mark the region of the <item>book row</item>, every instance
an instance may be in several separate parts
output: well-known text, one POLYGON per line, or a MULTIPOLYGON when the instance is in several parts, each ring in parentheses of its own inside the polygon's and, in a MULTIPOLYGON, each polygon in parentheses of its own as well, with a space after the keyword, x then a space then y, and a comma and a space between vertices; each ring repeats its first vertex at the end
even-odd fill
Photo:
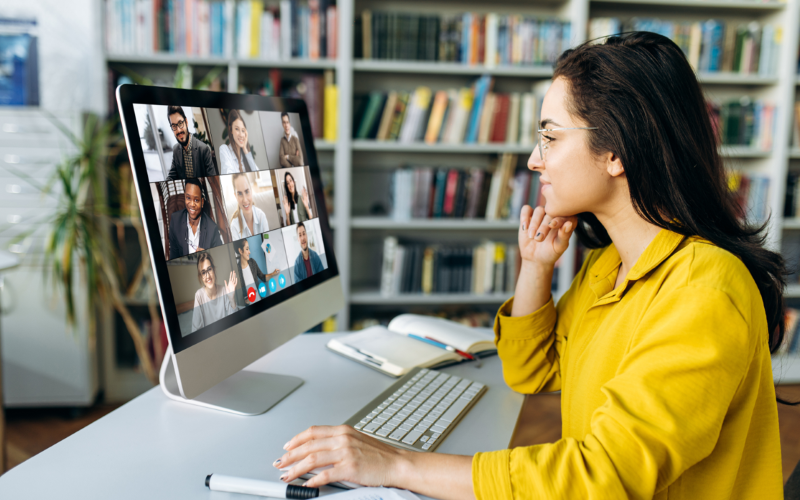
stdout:
POLYGON ((492 92, 494 80, 491 76, 483 75, 469 88, 432 91, 429 87, 421 86, 412 92, 400 91, 374 91, 368 94, 354 96, 353 134, 356 139, 375 139, 381 141, 415 142, 456 144, 465 143, 482 143, 533 144, 536 139, 536 122, 543 97, 549 85, 549 80, 534 84, 531 92, 506 94, 492 92))
POLYGON ((708 108, 712 123, 723 145, 745 146, 762 151, 768 151, 772 149, 772 143, 777 115, 774 104, 760 100, 754 100, 746 96, 738 99, 722 103, 708 102, 708 108))
POLYGON ((399 169, 392 174, 390 191, 391 215, 394 220, 437 218, 458 218, 496 220, 518 219, 522 207, 526 204, 536 206, 543 203, 539 182, 539 175, 527 170, 516 171, 517 155, 505 154, 487 169, 479 168, 466 169, 421 167, 399 169))
POLYGON ((617 17, 598 17, 590 20, 589 29, 589 40, 627 31, 648 31, 658 33, 671 39, 680 47, 693 67, 698 71, 709 72, 732 72, 768 76, 777 75, 777 63, 783 34, 781 25, 764 24, 754 21, 747 23, 727 23, 723 20, 713 19, 702 21, 677 21, 639 16, 623 22, 617 17))
POLYGON ((451 15, 421 15, 412 13, 363 10, 355 22, 355 57, 366 59, 390 59, 453 62, 468 64, 483 64, 489 67, 500 65, 538 65, 554 63, 560 53, 570 46, 571 25, 569 21, 492 13, 466 13, 451 15))
MULTIPOLYGON (((394 236, 388 236, 384 239, 380 291, 382 296, 391 296, 399 294, 465 293, 478 294, 504 293, 513 294, 519 270, 518 245, 487 240, 477 245, 463 245, 451 244, 447 245, 407 242, 402 243, 394 236)), ((557 283, 554 272, 553 287, 557 283)))
POLYGON ((768 196, 770 181, 769 177, 763 176, 746 175, 739 171, 733 171, 728 174, 728 186, 735 195, 736 202, 740 212, 740 216, 756 223, 765 221, 769 215, 768 200, 768 196))
POLYGON ((106 47, 110 54, 149 54, 161 52, 206 56, 249 58, 258 58, 272 60, 299 58, 336 58, 337 11, 331 0, 309 0, 302 4, 295 0, 281 0, 269 5, 261 0, 107 0, 105 5, 106 25, 106 47))

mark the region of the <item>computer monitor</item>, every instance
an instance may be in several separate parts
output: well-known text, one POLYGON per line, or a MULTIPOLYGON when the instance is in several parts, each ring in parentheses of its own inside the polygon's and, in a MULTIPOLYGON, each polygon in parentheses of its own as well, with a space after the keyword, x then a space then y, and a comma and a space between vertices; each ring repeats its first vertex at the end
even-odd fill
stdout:
POLYGON ((303 383, 297 377, 241 371, 246 366, 340 310, 344 303, 307 107, 302 100, 122 84, 116 94, 163 317, 170 342, 161 371, 161 386, 169 398, 242 414, 260 414, 303 383))

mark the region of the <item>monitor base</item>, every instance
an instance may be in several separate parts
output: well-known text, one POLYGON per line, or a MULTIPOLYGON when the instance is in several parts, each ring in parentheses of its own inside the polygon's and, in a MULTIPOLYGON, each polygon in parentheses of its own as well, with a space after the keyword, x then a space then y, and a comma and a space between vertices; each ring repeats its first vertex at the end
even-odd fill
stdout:
POLYGON ((265 412, 303 384, 303 380, 293 376, 255 372, 242 370, 231 376, 193 399, 184 398, 180 393, 177 379, 172 362, 172 350, 170 345, 167 350, 161 367, 159 380, 161 388, 165 395, 172 400, 245 416, 259 415, 265 412))

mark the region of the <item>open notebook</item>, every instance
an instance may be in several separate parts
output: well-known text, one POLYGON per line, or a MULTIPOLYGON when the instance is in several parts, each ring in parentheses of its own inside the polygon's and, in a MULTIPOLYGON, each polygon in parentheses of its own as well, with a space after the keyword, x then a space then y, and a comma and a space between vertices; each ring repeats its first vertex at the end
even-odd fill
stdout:
POLYGON ((411 314, 403 314, 394 318, 387 327, 374 326, 355 333, 330 340, 327 345, 328 348, 344 356, 389 375, 396 377, 402 376, 416 366, 427 368, 436 368, 467 360, 459 354, 429 344, 407 335, 412 334, 422 337, 426 337, 479 357, 497 353, 492 329, 468 327, 458 323, 440 318, 411 314))

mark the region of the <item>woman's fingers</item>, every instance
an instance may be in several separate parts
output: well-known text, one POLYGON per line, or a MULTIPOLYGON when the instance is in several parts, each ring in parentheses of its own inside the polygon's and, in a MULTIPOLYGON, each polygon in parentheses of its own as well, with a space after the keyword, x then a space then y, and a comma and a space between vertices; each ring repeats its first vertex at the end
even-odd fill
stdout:
POLYGON ((288 451, 293 449, 313 439, 320 439, 344 433, 348 429, 352 429, 351 427, 343 425, 338 426, 313 426, 298 434, 285 444, 284 449, 288 451))

